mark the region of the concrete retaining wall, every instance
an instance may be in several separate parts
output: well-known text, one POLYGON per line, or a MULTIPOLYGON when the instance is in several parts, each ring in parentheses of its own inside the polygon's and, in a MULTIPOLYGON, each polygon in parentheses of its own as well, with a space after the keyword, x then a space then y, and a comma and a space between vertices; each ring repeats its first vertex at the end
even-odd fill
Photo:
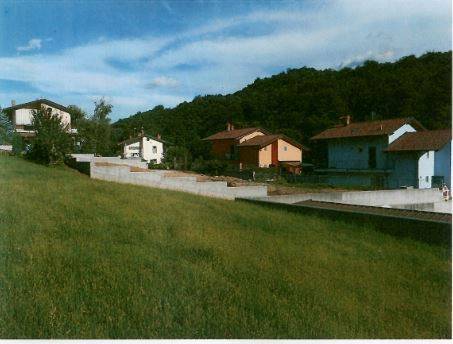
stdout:
POLYGON ((131 172, 129 166, 103 166, 96 165, 95 160, 90 163, 90 174, 91 178, 123 183, 153 187, 187 192, 201 195, 233 200, 237 197, 247 198, 262 197, 267 195, 267 186, 252 186, 228 187, 227 182, 219 181, 197 181, 197 178, 193 176, 177 176, 175 177, 167 176, 168 171, 151 170, 148 172, 131 172))
POLYGON ((75 158, 77 162, 91 162, 94 158, 94 154, 71 154, 71 157, 75 158))
POLYGON ((401 189, 399 190, 360 191, 346 192, 312 193, 308 194, 291 195, 269 196, 260 198, 260 200, 278 203, 284 203, 291 204, 303 201, 310 200, 341 203, 346 204, 381 206, 389 206, 403 204, 407 204, 430 203, 442 201, 442 193, 437 189, 401 189))
POLYGON ((135 167, 144 168, 148 168, 147 162, 144 162, 138 159, 122 159, 119 157, 95 157, 94 154, 71 154, 72 157, 76 159, 77 162, 91 162, 108 163, 135 167))
POLYGON ((264 201, 256 199, 237 199, 240 201, 248 202, 275 209, 281 209, 290 212, 300 213, 317 216, 321 218, 329 218, 335 221, 343 221, 348 223, 355 222, 363 225, 368 224, 370 227, 388 234, 400 237, 407 237, 428 243, 451 247, 451 223, 446 223, 438 221, 432 221, 390 216, 375 214, 368 214, 357 212, 352 213, 340 210, 316 208, 308 206, 264 201))

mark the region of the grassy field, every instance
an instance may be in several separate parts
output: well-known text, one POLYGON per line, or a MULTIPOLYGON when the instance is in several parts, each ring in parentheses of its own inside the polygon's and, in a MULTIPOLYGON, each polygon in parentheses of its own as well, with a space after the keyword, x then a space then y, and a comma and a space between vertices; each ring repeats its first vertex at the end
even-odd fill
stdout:
POLYGON ((218 200, 182 193, 96 181, 64 167, 48 168, 11 157, 0 156, 0 337, 5 338, 365 338, 451 338, 451 258, 449 249, 391 236, 360 225, 264 208, 255 205, 218 200))

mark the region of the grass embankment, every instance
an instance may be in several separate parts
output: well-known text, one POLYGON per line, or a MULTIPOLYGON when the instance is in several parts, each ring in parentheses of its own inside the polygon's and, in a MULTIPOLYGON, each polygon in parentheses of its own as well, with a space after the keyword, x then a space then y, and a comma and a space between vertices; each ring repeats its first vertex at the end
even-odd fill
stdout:
POLYGON ((188 338, 260 337, 337 338, 443 338, 451 336, 451 262, 449 249, 386 235, 360 225, 264 208, 254 205, 213 199, 182 193, 96 181, 67 168, 48 168, 10 157, 0 157, 0 337, 54 337, 129 338, 169 337, 188 338))

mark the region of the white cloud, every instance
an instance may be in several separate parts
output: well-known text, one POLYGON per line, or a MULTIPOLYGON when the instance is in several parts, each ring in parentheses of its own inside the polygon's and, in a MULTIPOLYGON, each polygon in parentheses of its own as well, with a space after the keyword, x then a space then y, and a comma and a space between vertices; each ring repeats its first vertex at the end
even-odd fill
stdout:
POLYGON ((160 76, 155 78, 147 85, 146 84, 147 88, 164 87, 174 88, 180 85, 179 81, 173 78, 164 76, 160 76))
POLYGON ((28 41, 27 45, 23 46, 16 47, 17 51, 26 51, 37 50, 41 49, 42 45, 42 39, 34 38, 28 41))
MULTIPOLYGON (((117 40, 101 39, 56 53, 9 57, 0 57, 0 78, 28 83, 43 93, 55 95, 89 104, 94 96, 108 96, 115 106, 114 111, 118 116, 145 110, 161 103, 167 106, 173 106, 198 94, 226 93, 238 90, 258 77, 264 77, 286 69, 307 66, 322 68, 334 68, 346 65, 353 65, 367 59, 383 61, 393 60, 408 54, 420 54, 430 50, 449 50, 451 43, 451 4, 447 0, 430 2, 422 1, 331 1, 317 4, 310 9, 286 9, 252 12, 245 15, 208 22, 204 25, 165 37, 141 37, 117 40), (265 28, 254 32, 250 27, 265 28), (241 30, 245 26, 250 30, 241 30)), ((42 40, 32 39, 25 47, 18 47, 19 51, 40 50, 42 40)))
POLYGON ((389 50, 381 52, 372 51, 370 50, 365 53, 356 55, 348 58, 346 59, 342 62, 341 67, 354 67, 362 63, 366 60, 372 60, 382 62, 387 61, 392 58, 395 54, 393 50, 389 50))

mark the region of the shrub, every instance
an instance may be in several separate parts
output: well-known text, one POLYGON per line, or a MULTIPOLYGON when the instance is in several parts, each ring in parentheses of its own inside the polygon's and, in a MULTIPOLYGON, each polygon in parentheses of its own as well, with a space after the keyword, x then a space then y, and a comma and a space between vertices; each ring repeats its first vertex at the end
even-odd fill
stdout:
POLYGON ((205 160, 200 157, 192 163, 192 170, 193 170, 199 173, 207 174, 212 175, 221 175, 225 174, 229 167, 229 166, 228 162, 221 160, 214 159, 210 160, 205 160))
POLYGON ((149 169, 164 170, 169 169, 169 168, 166 164, 162 163, 157 164, 155 163, 149 163, 148 166, 149 169))
POLYGON ((168 166, 174 169, 182 169, 184 170, 189 168, 191 164, 191 155, 188 149, 184 147, 180 146, 174 146, 167 149, 164 154, 164 163, 168 166))
POLYGON ((67 132, 67 128, 61 121, 59 116, 52 115, 51 109, 41 109, 33 111, 33 115, 32 124, 36 134, 26 154, 27 158, 45 164, 55 164, 63 161, 66 154, 70 153, 72 146, 72 142, 71 138, 67 132))

